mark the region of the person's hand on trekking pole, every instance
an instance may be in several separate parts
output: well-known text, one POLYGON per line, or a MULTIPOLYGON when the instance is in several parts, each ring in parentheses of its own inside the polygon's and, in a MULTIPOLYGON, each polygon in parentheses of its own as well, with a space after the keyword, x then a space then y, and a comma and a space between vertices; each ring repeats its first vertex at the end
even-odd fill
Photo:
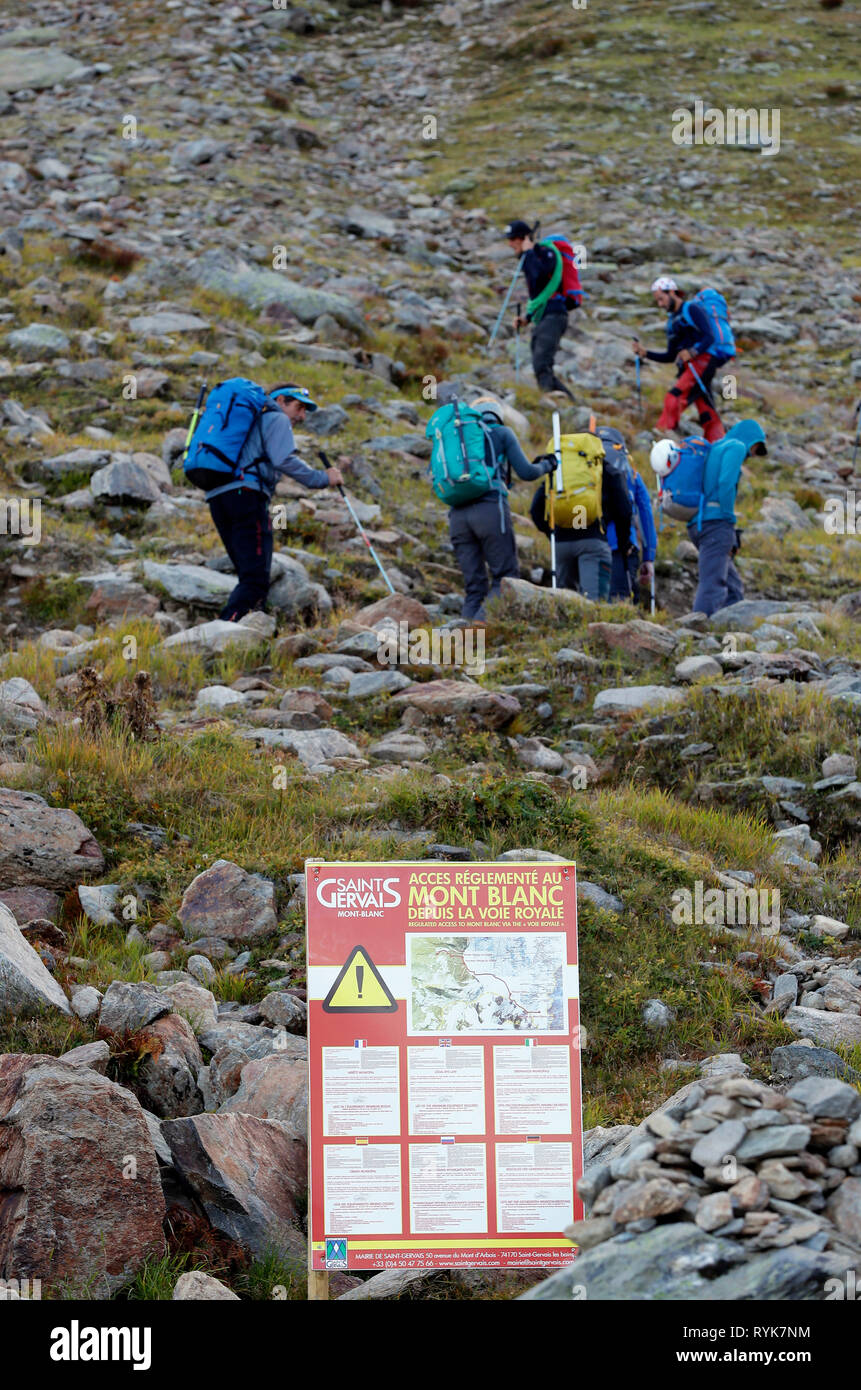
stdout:
POLYGON ((330 466, 325 469, 329 487, 335 487, 343 484, 344 480, 341 470, 336 467, 330 466))
POLYGON ((641 359, 645 359, 647 350, 643 346, 637 338, 633 338, 633 351, 635 355, 641 359))
POLYGON ((692 357, 691 353, 687 348, 680 351, 676 360, 677 364, 684 365, 688 363, 692 357))
POLYGON ((515 332, 528 327, 529 321, 524 315, 516 315, 514 321, 515 332))
POLYGON ((654 574, 654 564, 651 562, 643 562, 640 566, 638 576, 639 582, 644 585, 650 584, 654 574))

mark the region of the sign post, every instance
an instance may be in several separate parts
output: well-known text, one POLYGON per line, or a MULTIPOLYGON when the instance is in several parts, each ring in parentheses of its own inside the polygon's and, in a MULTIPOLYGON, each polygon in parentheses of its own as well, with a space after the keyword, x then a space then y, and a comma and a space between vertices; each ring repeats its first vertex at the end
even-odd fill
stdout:
POLYGON ((309 1298, 327 1297, 321 1281, 333 1270, 562 1267, 575 1256, 562 1231, 582 1214, 575 1184, 582 1172, 582 1124, 575 865, 565 863, 309 863, 306 867, 309 1067, 309 1298))

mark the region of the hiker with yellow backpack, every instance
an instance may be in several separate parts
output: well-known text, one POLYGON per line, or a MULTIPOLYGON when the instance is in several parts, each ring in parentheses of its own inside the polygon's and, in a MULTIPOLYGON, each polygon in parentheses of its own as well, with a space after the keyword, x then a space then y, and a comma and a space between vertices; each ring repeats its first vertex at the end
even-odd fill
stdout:
POLYGON ((530 514, 535 526, 551 540, 551 586, 575 589, 592 600, 609 599, 612 565, 612 554, 605 529, 612 522, 615 528, 616 547, 627 558, 631 543, 632 507, 626 481, 621 471, 605 464, 604 443, 594 431, 561 436, 558 412, 553 415, 553 437, 547 449, 558 460, 555 468, 541 483, 533 497, 530 514))

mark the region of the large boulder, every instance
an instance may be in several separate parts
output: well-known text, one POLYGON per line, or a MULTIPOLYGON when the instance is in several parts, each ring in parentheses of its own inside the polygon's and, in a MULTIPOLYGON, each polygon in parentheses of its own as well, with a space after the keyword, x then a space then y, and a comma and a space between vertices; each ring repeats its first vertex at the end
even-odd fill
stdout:
POLYGON ((172 1297, 172 1301, 240 1301, 238 1296, 218 1279, 199 1270, 182 1273, 175 1286, 172 1297))
POLYGON ((809 604, 802 602, 789 604, 785 601, 773 600, 743 600, 723 608, 710 615, 709 623, 712 628, 750 631, 755 628, 759 620, 769 620, 773 622, 779 619, 782 625, 800 618, 809 618, 818 611, 809 604))
POLYGON ((147 1027, 171 1011, 171 1001, 156 986, 143 982, 113 981, 106 990, 101 1003, 99 1026, 101 1032, 123 1037, 147 1027))
POLYGON ((260 631, 251 626, 219 619, 216 619, 173 634, 164 640, 161 647, 189 657, 221 654, 233 647, 248 649, 258 646, 263 641, 260 631))
POLYGON ((140 506, 149 505, 160 500, 161 492, 150 473, 143 467, 129 458, 123 459, 118 458, 105 467, 97 470, 91 476, 89 485, 91 493, 96 500, 112 504, 140 506))
POLYGON ((74 78, 85 70, 79 61, 69 56, 58 48, 42 47, 27 48, 7 47, 0 50, 0 91, 39 90, 49 88, 74 78))
POLYGON ((341 295, 310 287, 288 278, 283 272, 255 267, 225 251, 214 249, 190 259, 188 263, 188 274, 197 285, 239 299, 251 308, 262 309, 273 303, 283 304, 303 323, 311 325, 323 314, 330 314, 338 323, 360 335, 364 333, 365 325, 355 305, 341 295))
POLYGON ((72 1011, 63 989, 47 969, 41 958, 22 933, 12 913, 7 907, 0 905, 0 1022, 10 1019, 38 1015, 44 1008, 55 1008, 72 1017, 72 1011))
POLYGON ((160 1255, 164 1249, 162 1223, 165 1209, 157 1160, 143 1110, 131 1092, 94 1071, 42 1055, 8 1054, 0 1057, 0 1277, 16 1277, 23 1271, 52 1288, 66 1282, 87 1297, 104 1297, 121 1288, 148 1257, 160 1255))
POLYGON ((361 756, 358 747, 340 731, 332 728, 308 729, 288 729, 266 728, 254 730, 252 736, 270 748, 284 748, 294 752, 303 765, 312 770, 319 767, 330 766, 330 758, 357 758, 361 756))
POLYGON ((290 556, 278 555, 273 557, 272 580, 267 597, 269 607, 289 617, 306 619, 310 621, 327 618, 332 610, 332 600, 324 586, 311 580, 304 566, 290 556))
POLYGON ((277 927, 274 884, 258 874, 249 873, 231 861, 219 859, 208 869, 197 875, 185 891, 178 914, 186 939, 191 940, 203 936, 215 936, 228 941, 250 942, 271 934, 277 927))
POLYGON ((485 728, 498 729, 510 723, 521 711, 521 705, 515 696, 487 689, 471 682, 442 679, 418 684, 391 699, 392 706, 408 706, 416 708, 431 718, 460 717, 485 728))
POLYGON ((672 652, 677 642, 676 636, 660 625, 640 619, 634 619, 624 623, 597 622, 588 624, 588 633, 595 639, 612 648, 616 648, 637 656, 665 656, 672 652))
POLYGON ((306 1056, 274 1050, 270 1055, 248 1061, 241 1069, 239 1087, 221 1104, 219 1113, 244 1113, 276 1121, 297 1141, 306 1142, 308 1121, 308 1066, 306 1056))
POLYGON ((528 619, 541 619, 564 623, 566 613, 590 604, 590 600, 573 590, 561 588, 555 589, 538 586, 520 578, 506 577, 501 581, 500 591, 506 610, 511 616, 528 619))
POLYGON ((171 1150, 174 1169, 202 1206, 211 1225, 256 1255, 274 1247, 304 1259, 307 1240, 301 1230, 301 1205, 307 1185, 306 1146, 276 1122, 245 1114, 205 1114, 163 1121, 162 1129, 171 1150))
POLYGON ((143 1034, 147 1048, 137 1072, 136 1088, 142 1102, 150 1111, 163 1118, 197 1114, 204 1108, 203 1099, 197 1085, 197 1076, 203 1065, 203 1059, 193 1031, 187 1020, 174 1012, 155 1021, 143 1034))
POLYGON ((187 564, 164 564, 146 559, 143 564, 144 577, 147 581, 160 585, 176 602, 193 604, 205 607, 222 608, 236 583, 235 577, 203 566, 187 564))
POLYGON ((428 609, 416 599, 400 594, 392 594, 360 609, 355 616, 355 621, 370 629, 383 619, 390 619, 397 623, 404 621, 410 626, 420 627, 429 625, 432 620, 428 609))
POLYGON ((0 882, 4 887, 37 886, 61 891, 72 887, 81 877, 98 875, 105 868, 102 852, 92 835, 73 811, 51 807, 43 797, 33 793, 0 788, 0 882))
POLYGON ((0 682, 0 728, 32 730, 45 718, 47 712, 40 697, 30 682, 21 677, 14 677, 0 682))
POLYGON ((807 1038, 827 1048, 838 1046, 853 1047, 861 1043, 861 1016, 793 1005, 784 1016, 784 1022, 796 1036, 807 1038))
POLYGON ((70 347, 70 340, 62 330, 49 324, 32 323, 24 328, 14 330, 6 335, 5 342, 8 348, 22 356, 26 361, 38 361, 57 356, 68 351, 70 347))
POLYGON ((673 704, 682 702, 686 697, 686 692, 678 687, 669 687, 654 685, 647 685, 605 689, 597 694, 593 703, 593 708, 596 713, 604 709, 614 712, 660 709, 673 704))

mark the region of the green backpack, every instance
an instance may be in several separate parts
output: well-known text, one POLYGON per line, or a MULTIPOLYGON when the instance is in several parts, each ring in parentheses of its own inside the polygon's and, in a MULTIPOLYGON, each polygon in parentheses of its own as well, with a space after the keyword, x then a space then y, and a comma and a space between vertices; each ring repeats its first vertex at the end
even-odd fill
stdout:
POLYGON ((428 471, 434 492, 441 501, 450 506, 464 505, 487 492, 493 485, 497 471, 491 443, 491 464, 486 461, 486 444, 491 442, 480 413, 459 402, 453 401, 442 406, 434 412, 426 427, 426 437, 432 441, 432 452, 428 471))

